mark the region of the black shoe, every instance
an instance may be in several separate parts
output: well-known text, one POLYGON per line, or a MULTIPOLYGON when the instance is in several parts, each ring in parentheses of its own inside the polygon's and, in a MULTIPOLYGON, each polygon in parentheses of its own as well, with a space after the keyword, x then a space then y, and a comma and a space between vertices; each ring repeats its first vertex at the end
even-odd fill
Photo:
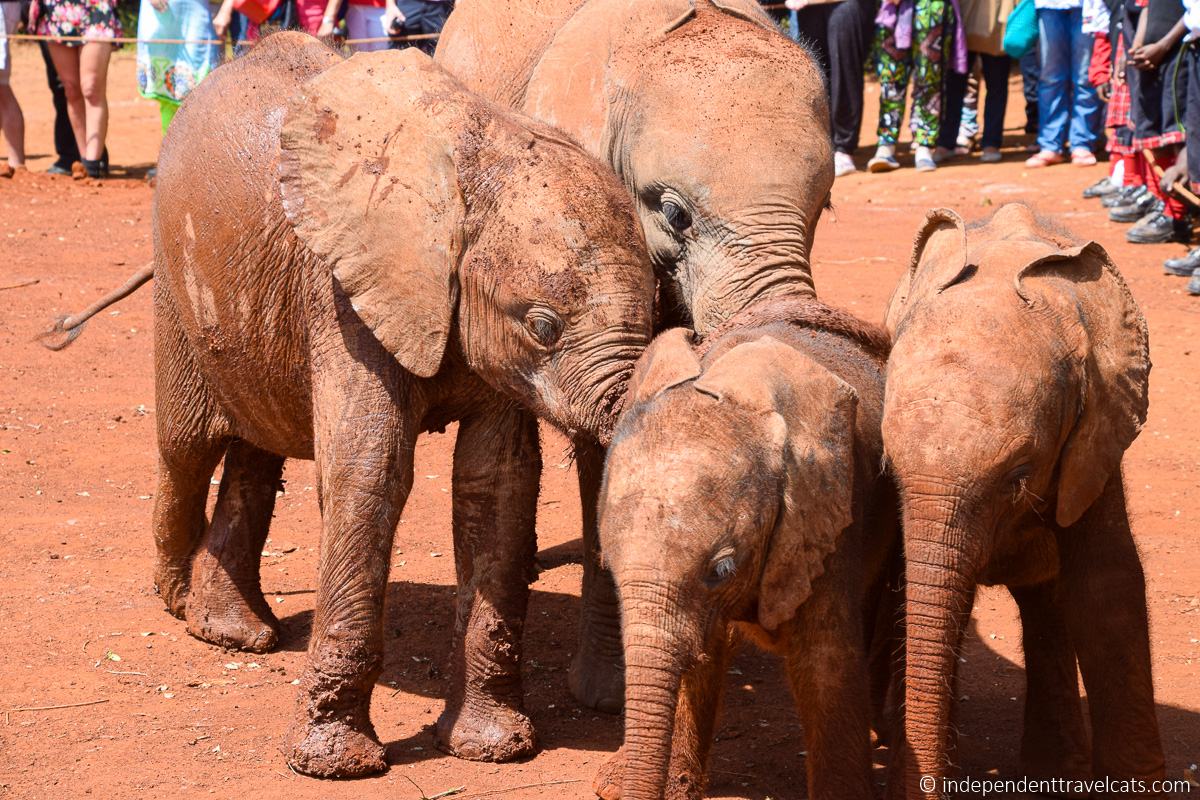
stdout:
POLYGON ((1085 199, 1099 198, 1111 195, 1119 191, 1120 187, 1116 186, 1108 177, 1105 177, 1083 190, 1082 195, 1085 199))
POLYGON ((58 175, 69 176, 72 174, 69 167, 64 167, 56 163, 55 163, 46 170, 46 174, 53 175, 58 175))
POLYGON ((1149 214, 1161 214, 1164 209, 1164 203, 1148 192, 1129 205, 1117 206, 1111 209, 1109 213, 1109 219, 1114 222, 1127 223, 1137 222, 1149 214))
POLYGON ((1186 241, 1186 220, 1175 220, 1162 213, 1158 213, 1127 231, 1126 238, 1129 243, 1167 243, 1177 241, 1186 241))
POLYGON ((1112 208, 1121 205, 1125 205, 1129 204, 1148 191, 1144 186, 1126 186, 1116 193, 1102 198, 1101 205, 1106 208, 1112 208))
POLYGON ((1163 265, 1165 274, 1181 277, 1188 277, 1192 276, 1195 270, 1200 269, 1200 248, 1196 248, 1184 256, 1180 258, 1167 259, 1163 265))
POLYGON ((1187 291, 1189 295, 1196 296, 1200 296, 1200 268, 1194 272, 1187 286, 1187 291))
POLYGON ((101 160, 96 160, 82 159, 81 162, 89 178, 98 179, 106 176, 107 170, 103 169, 101 160))

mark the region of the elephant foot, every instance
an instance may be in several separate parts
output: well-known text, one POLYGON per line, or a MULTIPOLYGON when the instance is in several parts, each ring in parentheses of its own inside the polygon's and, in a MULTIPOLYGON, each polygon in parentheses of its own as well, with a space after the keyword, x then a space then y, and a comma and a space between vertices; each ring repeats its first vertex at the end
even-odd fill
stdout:
POLYGON ((568 673, 568 685, 573 696, 585 707, 611 714, 620 714, 624 707, 624 670, 621 656, 606 656, 593 652, 585 644, 573 660, 568 673))
POLYGON ((621 800, 621 788, 626 765, 625 749, 622 745, 600 768, 593 781, 593 788, 597 796, 605 800, 621 800))
POLYGON ((437 722, 437 738, 439 747, 460 758, 473 761, 506 762, 532 755, 537 751, 536 735, 531 720, 523 712, 502 703, 483 701, 457 704, 454 708, 449 704, 437 722))
POLYGON ((371 730, 365 731, 354 728, 341 718, 323 721, 301 723, 290 738, 292 743, 287 754, 287 761, 290 767, 303 774, 320 778, 356 778, 381 773, 388 769, 384 749, 371 730))
POLYGON ((187 597, 185 615, 188 633, 197 638, 224 648, 263 653, 273 649, 278 641, 280 625, 256 586, 251 589, 241 590, 216 563, 206 564, 202 554, 194 568, 191 593, 187 597))
POLYGON ((154 587, 155 591, 162 599, 169 613, 181 620, 185 618, 186 599, 189 591, 189 581, 188 577, 190 569, 160 564, 155 568, 154 587))

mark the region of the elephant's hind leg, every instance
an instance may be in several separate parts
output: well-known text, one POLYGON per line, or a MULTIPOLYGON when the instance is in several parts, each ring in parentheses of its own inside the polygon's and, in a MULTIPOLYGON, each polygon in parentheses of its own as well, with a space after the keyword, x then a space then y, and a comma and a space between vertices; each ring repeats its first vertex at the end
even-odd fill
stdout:
POLYGON ((267 536, 285 458, 260 449, 242 440, 234 440, 226 451, 224 469, 212 522, 192 565, 191 589, 186 604, 187 632, 200 639, 224 647, 260 652, 270 650, 278 640, 279 624, 263 596, 260 585, 260 556, 267 536))
POLYGON ((159 457, 158 481, 153 517, 156 557, 154 585, 170 612, 178 618, 184 618, 193 555, 206 527, 205 509, 212 475, 227 446, 226 425, 207 391, 191 357, 190 347, 169 308, 160 299, 156 299, 155 328, 156 395, 156 416, 159 457))

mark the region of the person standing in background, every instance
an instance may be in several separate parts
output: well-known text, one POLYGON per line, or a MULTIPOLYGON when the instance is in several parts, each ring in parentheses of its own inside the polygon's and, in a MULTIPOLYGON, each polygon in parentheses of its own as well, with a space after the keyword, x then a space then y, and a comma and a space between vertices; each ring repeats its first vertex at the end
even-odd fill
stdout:
POLYGON ((1103 105, 1088 76, 1092 46, 1091 37, 1084 34, 1082 26, 1082 0, 1035 0, 1039 26, 1040 71, 1038 89, 1038 152, 1025 161, 1028 168, 1040 168, 1065 161, 1064 146, 1069 147, 1071 163, 1085 168, 1097 163, 1093 150, 1097 143, 1103 105))
POLYGON ((939 138, 944 71, 948 59, 953 70, 966 73, 966 45, 955 0, 884 0, 875 22, 880 86, 880 106, 877 150, 867 167, 870 172, 887 172, 900 167, 894 153, 904 115, 906 94, 910 76, 913 84, 911 115, 915 147, 915 164, 917 171, 931 171, 937 168, 932 152, 939 138))
POLYGON ((84 41, 51 41, 48 45, 50 55, 66 96, 68 114, 84 172, 93 179, 107 176, 107 165, 103 160, 108 123, 107 72, 114 45, 111 40, 122 36, 122 28, 115 12, 115 0, 33 0, 30 16, 30 28, 38 35, 53 37, 84 37, 84 41))
MULTIPOLYGON (((1008 78, 1011 67, 1011 58, 1003 51, 1004 23, 1016 4, 1012 0, 964 0, 962 6, 969 50, 968 61, 973 64, 977 59, 981 63, 984 93, 981 162, 994 163, 1001 161, 1001 148, 1008 95, 1008 78)), ((946 77, 946 95, 938 147, 934 157, 940 162, 953 156, 958 145, 958 130, 969 76, 951 71, 946 77)))
MULTIPOLYGON (((45 66, 47 84, 52 96, 52 100, 55 111, 54 128, 54 145, 57 159, 47 170, 47 174, 68 176, 72 174, 72 165, 80 160, 80 154, 74 135, 69 116, 65 90, 54 66, 47 43, 43 41, 37 43, 45 66)), ((101 157, 102 166, 107 169, 107 151, 101 157)))
POLYGON ((858 145, 864 110, 864 67, 871 38, 872 25, 876 11, 876 0, 840 0, 836 2, 811 3, 806 0, 785 0, 785 9, 768 9, 779 23, 788 18, 790 10, 796 12, 798 39, 811 47, 825 75, 827 92, 830 105, 835 175, 839 177, 858 171, 852 156, 858 145))
MULTIPOLYGON (((139 93, 145 98, 157 101, 160 107, 162 131, 164 135, 182 100, 221 61, 221 47, 216 43, 218 38, 208 0, 142 0, 138 18, 136 75, 139 93), (187 43, 149 42, 144 40, 182 40, 187 43)), ((225 5, 232 7, 232 0, 224 0, 221 13, 225 12, 225 5)))
POLYGON ((25 169, 24 154, 24 142, 25 134, 23 113, 10 84, 12 59, 7 37, 7 33, 16 33, 20 18, 20 3, 15 0, 0 0, 0 129, 3 133, 8 150, 7 163, 0 171, 0 177, 12 177, 16 171, 25 169))

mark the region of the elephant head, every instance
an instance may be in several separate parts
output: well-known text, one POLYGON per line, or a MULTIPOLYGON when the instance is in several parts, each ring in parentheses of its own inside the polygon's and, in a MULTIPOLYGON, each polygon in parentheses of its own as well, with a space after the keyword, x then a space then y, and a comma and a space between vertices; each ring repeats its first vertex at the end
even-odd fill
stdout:
POLYGON ((661 313, 667 322, 693 327, 701 336, 764 296, 814 294, 809 259, 814 228, 829 197, 833 179, 829 118, 822 73, 809 53, 779 33, 753 0, 674 0, 598 2, 584 3, 562 27, 541 56, 525 91, 524 110, 573 134, 585 148, 609 161, 633 196, 655 267, 662 282, 661 313))
POLYGON ((782 627, 808 596, 840 534, 851 523, 856 395, 850 386, 803 354, 767 336, 709 355, 703 368, 680 329, 660 334, 641 360, 631 384, 629 408, 621 417, 608 458, 600 505, 601 546, 616 581, 622 610, 626 669, 625 741, 627 764, 621 795, 625 800, 664 797, 681 677, 727 635, 729 623, 743 621, 772 632, 782 627))
POLYGON ((292 100, 281 130, 281 189, 286 215, 303 243, 332 266, 334 279, 358 316, 407 371, 422 377, 434 376, 449 361, 463 362, 490 384, 566 430, 587 432, 606 440, 635 360, 649 341, 654 280, 642 235, 627 195, 605 166, 547 126, 502 110, 473 95, 426 56, 412 49, 359 54, 320 73, 292 100))
POLYGON ((917 777, 945 775, 952 738, 950 717, 956 658, 978 583, 1036 584, 1058 574, 1058 551, 1053 531, 1072 526, 1119 473, 1123 453, 1139 432, 1147 413, 1148 337, 1145 322, 1116 268, 1096 242, 1078 245, 1019 205, 1008 205, 984 224, 969 228, 949 210, 932 211, 916 240, 910 268, 891 299, 886 323, 895 340, 888 367, 883 428, 885 451, 901 491, 907 567, 906 725, 912 757, 908 765, 908 797, 925 797, 917 777))

